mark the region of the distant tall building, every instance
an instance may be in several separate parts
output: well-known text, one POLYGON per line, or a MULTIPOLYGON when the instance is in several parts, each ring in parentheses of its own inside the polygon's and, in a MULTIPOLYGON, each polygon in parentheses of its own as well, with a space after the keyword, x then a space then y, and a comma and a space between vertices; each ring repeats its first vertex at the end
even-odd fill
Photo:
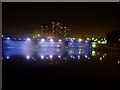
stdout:
POLYGON ((40 30, 41 36, 41 37, 45 37, 43 38, 47 37, 52 36, 50 37, 57 38, 64 38, 68 36, 68 31, 71 29, 66 27, 67 26, 61 26, 63 25, 59 22, 52 22, 51 24, 53 25, 49 27, 47 26, 42 25, 40 30))
POLYGON ((120 47, 120 31, 114 31, 107 33, 106 39, 107 37, 107 44, 111 46, 120 47))

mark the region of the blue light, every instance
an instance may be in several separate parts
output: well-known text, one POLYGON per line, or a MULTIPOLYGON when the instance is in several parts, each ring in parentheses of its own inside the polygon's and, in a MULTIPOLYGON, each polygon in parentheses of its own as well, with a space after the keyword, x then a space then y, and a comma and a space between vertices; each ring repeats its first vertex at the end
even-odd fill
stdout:
POLYGON ((78 59, 80 59, 80 55, 78 55, 78 59))
POLYGON ((9 59, 11 57, 7 56, 6 58, 9 59))
POLYGON ((69 56, 72 58, 73 58, 73 56, 69 56))

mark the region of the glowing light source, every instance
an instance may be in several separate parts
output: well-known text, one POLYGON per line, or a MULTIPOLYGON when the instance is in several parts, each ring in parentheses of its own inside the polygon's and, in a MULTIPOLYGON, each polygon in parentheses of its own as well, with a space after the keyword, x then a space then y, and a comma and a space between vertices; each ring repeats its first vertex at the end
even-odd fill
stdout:
POLYGON ((38 33, 38 38, 40 36, 38 33))
POLYGON ((9 36, 8 38, 7 36, 7 40, 10 40, 9 36))
POLYGON ((95 51, 93 49, 92 54, 95 54, 95 51))
POLYGON ((81 51, 79 51, 79 54, 81 54, 81 51))
POLYGON ((103 54, 103 59, 105 57, 103 54))
POLYGON ((41 39, 42 42, 46 40, 45 39, 41 39))
POLYGON ((26 56, 27 59, 30 59, 30 56, 26 56))
POLYGON ((71 38, 74 40, 75 40, 75 38, 71 38))
POLYGON ((50 39, 50 42, 53 42, 53 39, 50 39))
POLYGON ((27 37, 27 41, 30 41, 32 39, 28 38, 27 37))
POLYGON ((9 59, 11 57, 7 56, 6 58, 9 59))
POLYGON ((51 55, 48 56, 52 59, 54 57, 51 55))
POLYGON ((93 42, 92 45, 93 48, 96 47, 96 42, 93 42))
POLYGON ((41 56, 41 59, 44 59, 44 56, 41 56))
POLYGON ((120 61, 117 62, 120 63, 120 61))
POLYGON ((88 58, 87 54, 86 56, 85 54, 85 58, 88 58))
POLYGON ((90 40, 88 37, 87 40, 90 40))
POLYGON ((96 47, 95 43, 94 45, 93 43, 92 47, 96 47))
POLYGON ((102 60, 102 57, 100 57, 100 60, 102 60))
POLYGON ((78 59, 80 59, 80 55, 78 55, 78 59))
POLYGON ((61 56, 58 56, 58 58, 61 58, 61 56))
POLYGON ((92 38, 93 41, 95 38, 92 38))
POLYGON ((79 42, 83 41, 81 40, 83 39, 79 38, 79 42))
POLYGON ((63 40, 59 39, 58 41, 61 42, 63 40))
POLYGON ((86 40, 85 42, 87 43, 89 41, 86 40))
POLYGON ((73 58, 72 54, 70 57, 73 58))

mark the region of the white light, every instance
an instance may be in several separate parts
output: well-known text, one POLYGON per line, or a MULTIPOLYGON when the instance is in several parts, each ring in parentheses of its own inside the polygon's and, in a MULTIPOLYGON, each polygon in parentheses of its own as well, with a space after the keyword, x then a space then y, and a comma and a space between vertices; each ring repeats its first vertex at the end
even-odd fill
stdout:
POLYGON ((87 40, 90 40, 88 37, 87 40))
POLYGON ((120 61, 117 62, 120 63, 120 61))
POLYGON ((27 41, 30 41, 32 39, 28 38, 27 37, 27 41))
POLYGON ((7 40, 10 40, 9 36, 8 38, 7 36, 7 40))
POLYGON ((9 56, 5 57, 8 59, 9 59, 9 56))
POLYGON ((3 34, 2 37, 4 37, 3 34))
POLYGON ((87 43, 89 41, 86 40, 85 42, 87 43))
POLYGON ((95 54, 95 51, 93 49, 92 54, 95 54))
POLYGON ((38 38, 40 36, 38 33, 38 38))
POLYGON ((85 58, 88 58, 87 54, 86 56, 85 54, 85 58))
POLYGON ((51 55, 48 56, 52 59, 54 57, 51 55))
POLYGON ((93 49, 92 54, 92 56, 95 56, 96 53, 93 49))
POLYGON ((53 42, 53 39, 50 39, 50 42, 53 42))
POLYGON ((79 42, 83 41, 81 40, 83 39, 79 39, 79 42))
POLYGON ((59 39, 58 41, 61 42, 63 40, 59 39))
POLYGON ((29 57, 31 56, 26 56, 27 59, 31 58, 29 57))
POLYGON ((79 51, 79 54, 81 54, 81 51, 79 51))
POLYGON ((42 42, 46 40, 45 39, 41 39, 42 42))
POLYGON ((61 56, 58 56, 58 58, 61 58, 61 56))
POLYGON ((100 60, 102 60, 102 57, 100 57, 100 60))
POLYGON ((95 38, 92 38, 93 41, 95 38))
POLYGON ((44 59, 44 56, 41 56, 41 59, 44 59))
POLYGON ((75 38, 72 39, 75 40, 75 38))
POLYGON ((92 44, 92 47, 96 47, 96 45, 94 44, 92 44))
POLYGON ((56 47, 60 47, 60 45, 56 45, 56 47))

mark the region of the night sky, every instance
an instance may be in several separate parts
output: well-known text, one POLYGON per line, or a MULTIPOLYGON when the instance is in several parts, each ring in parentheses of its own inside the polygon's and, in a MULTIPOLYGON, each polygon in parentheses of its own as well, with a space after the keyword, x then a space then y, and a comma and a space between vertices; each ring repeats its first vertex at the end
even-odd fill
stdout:
POLYGON ((107 32, 111 31, 115 31, 119 29, 118 26, 118 5, 119 3, 78 3, 79 2, 75 3, 71 2, 72 3, 51 3, 53 2, 45 3, 40 2, 36 3, 10 3, 4 2, 6 3, 2 3, 3 7, 2 17, 3 23, 3 34, 6 34, 11 36, 20 35, 27 35, 32 34, 37 30, 41 28, 39 27, 43 24, 45 24, 50 25, 52 21, 58 21, 62 23, 67 26, 71 27, 72 30, 70 31, 71 35, 73 35, 77 37, 86 37, 91 36, 98 37, 105 36, 107 32))

